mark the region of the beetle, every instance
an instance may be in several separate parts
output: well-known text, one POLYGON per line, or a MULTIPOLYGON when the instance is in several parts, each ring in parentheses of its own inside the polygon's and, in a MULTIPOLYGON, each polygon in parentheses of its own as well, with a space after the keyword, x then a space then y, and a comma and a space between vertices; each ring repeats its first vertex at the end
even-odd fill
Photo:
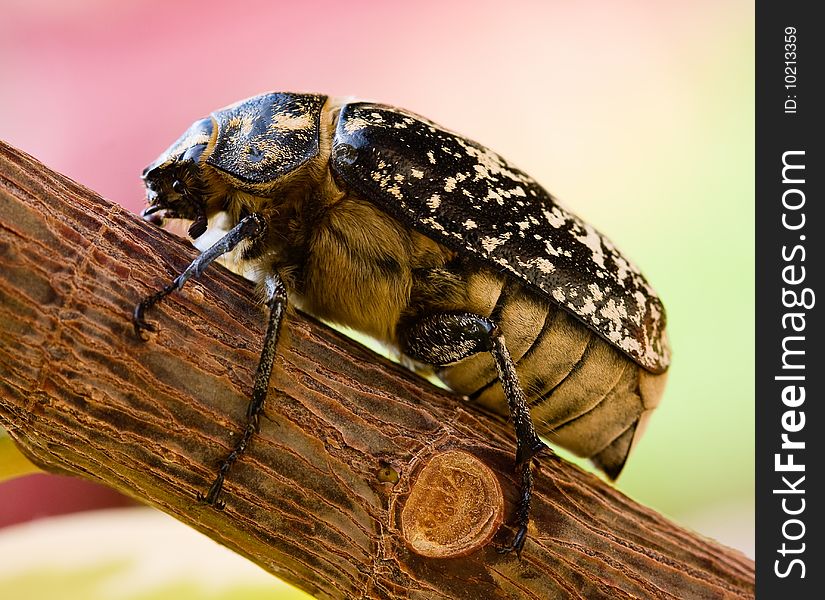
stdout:
POLYGON ((223 509, 222 489, 228 472, 245 450, 257 430, 288 301, 319 318, 359 330, 391 346, 415 362, 436 367, 438 376, 454 391, 512 420, 516 436, 515 469, 521 485, 513 539, 503 550, 521 552, 526 538, 535 457, 547 448, 538 434, 590 460, 613 480, 617 478, 647 417, 660 400, 670 359, 663 304, 637 268, 602 234, 561 206, 538 182, 487 148, 408 111, 376 103, 344 100, 319 94, 270 92, 242 100, 197 121, 142 173, 148 204, 141 216, 161 226, 171 218, 190 222, 188 233, 202 253, 174 281, 136 306, 133 317, 136 334, 153 327, 145 319, 145 312, 221 256, 236 270, 258 282, 269 309, 268 325, 243 434, 220 465, 215 481, 199 500, 223 509))

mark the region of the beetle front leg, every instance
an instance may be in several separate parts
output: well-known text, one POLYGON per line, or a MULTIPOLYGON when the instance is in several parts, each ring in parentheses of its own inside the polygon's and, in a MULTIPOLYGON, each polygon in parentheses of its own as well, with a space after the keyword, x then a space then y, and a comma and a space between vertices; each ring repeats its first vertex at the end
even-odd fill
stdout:
POLYGON ((254 379, 252 396, 247 411, 247 422, 243 434, 233 449, 221 463, 216 477, 206 495, 198 493, 198 500, 214 506, 220 510, 226 505, 219 497, 222 491, 226 475, 236 461, 245 451, 252 437, 259 430, 259 423, 269 385, 282 323, 287 306, 287 295, 285 287, 280 277, 276 273, 266 280, 269 312, 269 320, 262 351, 254 379))
POLYGON ((133 323, 136 335, 140 337, 141 330, 154 330, 154 326, 146 322, 144 318, 145 312, 171 293, 182 288, 186 281, 192 277, 198 278, 208 266, 218 258, 231 251, 242 241, 261 237, 266 229, 265 221, 261 215, 254 213, 244 218, 222 238, 195 259, 188 267, 169 284, 158 292, 142 300, 135 308, 133 314, 133 323))
POLYGON ((518 529, 511 544, 499 550, 503 552, 515 551, 520 554, 526 539, 533 482, 532 460, 542 451, 548 449, 538 436, 534 428, 524 392, 519 382, 514 363, 506 347, 503 335, 494 322, 487 318, 470 313, 439 313, 422 318, 400 332, 403 351, 411 357, 420 361, 439 366, 458 361, 482 351, 488 351, 492 354, 507 401, 517 440, 516 471, 520 478, 520 494, 515 521, 518 529))

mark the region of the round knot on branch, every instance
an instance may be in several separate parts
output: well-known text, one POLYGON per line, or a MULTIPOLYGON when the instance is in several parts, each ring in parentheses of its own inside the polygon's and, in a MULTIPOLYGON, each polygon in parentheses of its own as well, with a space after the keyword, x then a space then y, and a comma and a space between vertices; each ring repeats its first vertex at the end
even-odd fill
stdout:
POLYGON ((462 556, 481 548, 488 543, 501 525, 504 500, 500 485, 493 471, 474 455, 464 451, 450 450, 436 455, 427 462, 417 476, 401 512, 401 527, 404 540, 411 549, 421 555, 434 558, 446 558, 462 556))

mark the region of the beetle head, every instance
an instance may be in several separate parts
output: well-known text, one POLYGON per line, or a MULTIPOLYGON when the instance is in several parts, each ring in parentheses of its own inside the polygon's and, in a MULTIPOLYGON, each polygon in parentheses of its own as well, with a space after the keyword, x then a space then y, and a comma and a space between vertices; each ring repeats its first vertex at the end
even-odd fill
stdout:
POLYGON ((143 171, 142 178, 146 187, 147 207, 141 214, 144 219, 157 225, 163 225, 165 219, 185 219, 193 222, 189 229, 189 235, 193 238, 197 238, 205 231, 207 227, 205 189, 201 176, 200 160, 211 136, 212 130, 212 121, 208 118, 195 123, 168 149, 143 171))

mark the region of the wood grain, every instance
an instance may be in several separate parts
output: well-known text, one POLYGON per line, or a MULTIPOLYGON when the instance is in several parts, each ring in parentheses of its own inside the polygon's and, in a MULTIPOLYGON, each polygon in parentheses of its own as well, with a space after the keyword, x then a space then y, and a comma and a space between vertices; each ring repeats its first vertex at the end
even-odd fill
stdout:
MULTIPOLYGON (((69 472, 104 483, 172 515, 319 598, 750 598, 754 588, 753 563, 741 554, 681 528, 631 500, 597 478, 557 458, 544 458, 537 477, 531 531, 521 559, 495 551, 513 530, 501 530, 489 544, 458 558, 427 558, 412 551, 401 535, 400 514, 422 467, 451 449, 470 453, 490 468, 502 485, 505 523, 512 516, 516 491, 512 469, 514 442, 507 424, 430 385, 306 316, 291 312, 277 361, 260 433, 228 477, 225 512, 199 505, 194 496, 209 486, 217 464, 241 430, 265 322, 249 283, 221 268, 214 268, 150 315, 159 328, 146 342, 135 337, 129 316, 135 303, 180 272, 197 253, 185 242, 155 228, 9 146, 0 143, 0 422, 28 455, 46 470, 69 472)), ((434 515, 444 515, 444 506, 433 506, 434 515)))

